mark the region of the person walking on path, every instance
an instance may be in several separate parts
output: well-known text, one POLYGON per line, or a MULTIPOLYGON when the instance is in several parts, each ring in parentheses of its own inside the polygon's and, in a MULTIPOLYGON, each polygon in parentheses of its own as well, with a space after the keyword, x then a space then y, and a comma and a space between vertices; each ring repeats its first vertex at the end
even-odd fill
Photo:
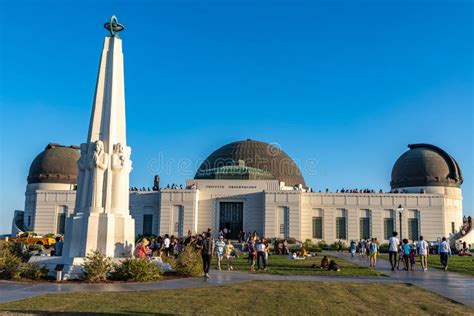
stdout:
POLYGON ((356 244, 354 240, 351 240, 350 246, 349 250, 350 248, 351 257, 354 258, 356 250, 356 244))
POLYGON ((423 236, 420 236, 420 240, 418 243, 418 251, 420 258, 421 266, 423 271, 427 271, 427 262, 428 264, 427 258, 429 254, 428 248, 429 246, 427 242, 423 239, 423 236))
POLYGON ((223 259, 224 255, 224 251, 225 245, 224 238, 223 236, 219 236, 219 238, 215 243, 215 252, 217 259, 217 266, 218 270, 221 270, 221 263, 223 259))
POLYGON ((375 243, 375 238, 372 238, 371 241, 369 248, 370 267, 376 268, 376 260, 378 251, 378 247, 376 241, 375 243))
POLYGON ((446 237, 444 237, 443 236, 442 241, 439 245, 439 247, 438 251, 440 255, 440 261, 443 266, 445 271, 447 271, 448 267, 448 264, 449 256, 451 256, 451 249, 449 244, 446 239, 446 237))
POLYGON ((403 252, 403 256, 404 270, 408 271, 409 269, 409 256, 411 251, 412 245, 410 244, 409 243, 407 239, 403 239, 403 248, 402 246, 403 252))
POLYGON ((228 240, 226 245, 225 248, 225 254, 227 261, 228 271, 234 270, 233 269, 233 262, 235 255, 235 250, 230 240, 228 240))
POLYGON ((212 256, 214 250, 214 246, 213 242, 211 238, 211 234, 209 231, 205 234, 205 238, 198 244, 197 248, 201 248, 201 254, 203 263, 204 277, 208 278, 210 277, 209 272, 212 256))
POLYGON ((391 266, 391 270, 394 271, 397 264, 397 256, 398 252, 399 240, 395 237, 399 234, 397 232, 393 232, 393 236, 389 238, 389 259, 391 266))

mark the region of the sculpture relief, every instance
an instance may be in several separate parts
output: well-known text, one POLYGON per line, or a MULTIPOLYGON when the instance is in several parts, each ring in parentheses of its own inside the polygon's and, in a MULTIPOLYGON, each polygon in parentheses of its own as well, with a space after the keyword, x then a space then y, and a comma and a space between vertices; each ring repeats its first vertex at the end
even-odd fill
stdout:
POLYGON ((121 189, 122 183, 122 171, 125 165, 126 158, 124 155, 124 149, 122 143, 118 143, 113 146, 113 152, 111 160, 112 178, 112 209, 118 209, 122 206, 121 203, 121 196, 123 193, 121 189))
POLYGON ((104 146, 102 140, 97 140, 95 143, 95 148, 92 156, 89 162, 88 167, 90 174, 90 188, 92 188, 91 207, 103 207, 104 176, 104 172, 108 166, 108 154, 104 152, 104 146))
POLYGON ((77 196, 76 205, 77 208, 81 209, 87 205, 87 194, 88 193, 84 194, 84 190, 86 185, 89 181, 89 174, 87 166, 88 158, 89 160, 88 153, 88 144, 83 143, 80 147, 81 153, 80 158, 77 162, 79 173, 77 192, 77 196))

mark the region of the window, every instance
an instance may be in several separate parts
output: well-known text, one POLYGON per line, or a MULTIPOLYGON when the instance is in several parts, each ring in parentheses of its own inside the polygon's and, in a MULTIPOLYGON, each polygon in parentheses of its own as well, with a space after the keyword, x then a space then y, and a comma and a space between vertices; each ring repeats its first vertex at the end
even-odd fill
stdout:
POLYGON ((347 230, 346 217, 336 217, 336 239, 347 239, 347 230))
POLYGON ((366 217, 361 217, 360 220, 360 239, 367 239, 371 237, 370 230, 370 218, 366 217))
POLYGON ((28 216, 28 224, 27 225, 30 230, 31 222, 31 216, 28 216))
POLYGON ((145 214, 143 217, 143 230, 142 232, 144 236, 147 236, 152 235, 153 219, 153 215, 151 214, 145 214))
POLYGON ((313 233, 312 234, 312 238, 317 239, 322 239, 322 217, 313 217, 312 220, 312 229, 313 233))
POLYGON ((455 233, 455 222, 451 222, 451 229, 452 233, 455 233))
POLYGON ((418 227, 418 218, 409 218, 408 221, 408 238, 411 240, 418 240, 419 236, 418 227))
POLYGON ((59 234, 64 234, 65 230, 65 222, 68 210, 68 207, 63 205, 61 206, 57 206, 57 213, 56 211, 57 216, 56 225, 56 233, 59 234))
POLYGON ((179 236, 183 236, 184 212, 184 206, 180 205, 176 205, 174 206, 173 217, 173 234, 179 236))
POLYGON ((411 240, 418 240, 420 234, 419 229, 419 224, 420 214, 419 210, 409 210, 408 217, 408 238, 411 240))
POLYGON ((384 218, 384 239, 387 240, 391 237, 392 237, 394 229, 394 219, 392 218, 384 218))
POLYGON ((289 238, 289 208, 287 207, 279 207, 278 210, 278 214, 279 232, 280 238, 289 238))
POLYGON ((57 224, 56 233, 59 234, 64 234, 65 232, 65 226, 66 214, 64 213, 61 213, 57 214, 57 224))

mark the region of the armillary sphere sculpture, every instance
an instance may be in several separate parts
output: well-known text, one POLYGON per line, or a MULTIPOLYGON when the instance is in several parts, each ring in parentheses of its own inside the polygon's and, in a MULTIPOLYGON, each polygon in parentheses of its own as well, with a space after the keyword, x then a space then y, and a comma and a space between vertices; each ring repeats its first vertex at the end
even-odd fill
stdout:
POLYGON ((112 15, 109 21, 110 22, 108 22, 104 24, 104 28, 105 28, 110 32, 110 36, 114 36, 119 32, 124 30, 124 25, 118 22, 118 20, 116 16, 114 15, 112 15))

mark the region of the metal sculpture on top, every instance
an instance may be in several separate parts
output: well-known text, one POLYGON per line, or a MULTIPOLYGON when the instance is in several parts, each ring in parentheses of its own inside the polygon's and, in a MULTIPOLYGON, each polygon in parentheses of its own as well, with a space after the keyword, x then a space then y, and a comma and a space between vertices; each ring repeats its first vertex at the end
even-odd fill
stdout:
POLYGON ((110 32, 110 36, 114 37, 119 32, 124 30, 124 25, 118 22, 118 20, 116 16, 114 15, 112 15, 109 21, 110 22, 108 22, 104 24, 104 28, 105 28, 110 32))

